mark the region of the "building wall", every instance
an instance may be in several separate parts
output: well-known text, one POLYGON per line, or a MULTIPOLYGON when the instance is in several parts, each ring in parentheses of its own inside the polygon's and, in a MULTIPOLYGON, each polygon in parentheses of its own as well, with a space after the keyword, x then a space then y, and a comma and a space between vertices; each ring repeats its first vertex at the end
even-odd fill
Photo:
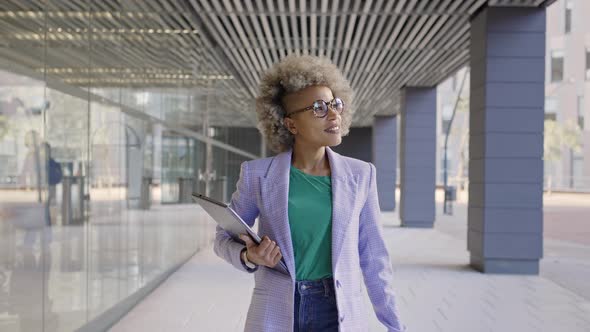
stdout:
POLYGON ((571 183, 570 177, 574 176, 574 186, 590 187, 590 135, 588 119, 590 115, 590 82, 586 77, 586 50, 590 48, 590 24, 587 17, 590 12, 590 2, 586 0, 558 0, 547 9, 546 74, 546 100, 550 103, 549 108, 556 107, 556 120, 559 125, 566 126, 568 122, 578 122, 578 111, 583 114, 585 120, 584 129, 582 133, 582 152, 570 156, 570 149, 563 147, 561 159, 555 163, 553 171, 546 162, 546 176, 552 174, 556 186, 563 186, 568 187, 571 183), (563 80, 559 82, 551 82, 551 57, 554 51, 562 52, 564 60, 563 80), (565 30, 567 1, 572 5, 571 30, 568 34, 565 30), (579 161, 572 164, 572 156, 579 161))

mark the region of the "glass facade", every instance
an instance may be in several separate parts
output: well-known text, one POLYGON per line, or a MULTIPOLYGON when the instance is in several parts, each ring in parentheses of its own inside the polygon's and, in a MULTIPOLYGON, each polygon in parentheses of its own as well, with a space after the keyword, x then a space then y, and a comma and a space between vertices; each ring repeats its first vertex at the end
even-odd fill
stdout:
POLYGON ((214 225, 197 205, 191 204, 190 193, 197 190, 222 201, 228 201, 235 187, 241 162, 260 155, 260 138, 255 128, 229 128, 205 119, 208 108, 202 101, 212 90, 201 90, 181 84, 151 84, 150 78, 168 78, 166 71, 155 68, 130 68, 129 63, 134 51, 133 38, 123 38, 124 20, 108 20, 126 11, 105 10, 99 2, 79 1, 87 7, 76 11, 46 10, 52 7, 52 1, 45 1, 46 8, 3 8, 3 24, 22 27, 18 35, 4 30, 1 37, 9 42, 0 44, 0 331, 72 331, 95 321, 173 270, 199 250, 210 245, 213 238, 214 225), (112 54, 111 63, 119 63, 120 67, 106 66, 104 59, 96 56, 95 49, 108 47, 112 54), (96 28, 99 19, 111 22, 111 29, 96 28), (140 72, 143 80, 134 79, 140 72))

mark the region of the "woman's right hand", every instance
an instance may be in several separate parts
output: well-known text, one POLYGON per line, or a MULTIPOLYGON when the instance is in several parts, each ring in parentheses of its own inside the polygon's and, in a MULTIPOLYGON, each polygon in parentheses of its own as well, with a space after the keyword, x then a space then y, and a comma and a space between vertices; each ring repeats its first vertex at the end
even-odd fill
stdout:
POLYGON ((279 246, 277 246, 275 241, 271 241, 268 236, 264 236, 260 244, 258 245, 254 242, 250 236, 245 234, 240 234, 240 238, 246 243, 247 251, 246 253, 248 261, 258 265, 263 265, 272 268, 276 266, 282 257, 279 246))

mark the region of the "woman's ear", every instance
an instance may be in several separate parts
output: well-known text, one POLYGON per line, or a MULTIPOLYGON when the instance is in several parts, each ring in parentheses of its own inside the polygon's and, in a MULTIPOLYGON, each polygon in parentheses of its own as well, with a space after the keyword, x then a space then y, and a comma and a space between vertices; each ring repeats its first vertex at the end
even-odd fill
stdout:
POLYGON ((290 118, 284 118, 283 121, 283 125, 288 129, 291 134, 296 135, 297 133, 297 129, 295 125, 295 122, 290 118))

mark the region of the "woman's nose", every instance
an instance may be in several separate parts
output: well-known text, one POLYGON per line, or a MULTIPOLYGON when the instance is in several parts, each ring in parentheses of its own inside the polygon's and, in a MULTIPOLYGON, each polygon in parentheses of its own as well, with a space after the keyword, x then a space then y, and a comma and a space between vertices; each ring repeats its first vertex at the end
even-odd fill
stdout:
POLYGON ((333 118, 337 118, 340 114, 337 110, 335 106, 328 105, 328 115, 327 117, 328 119, 333 118))

